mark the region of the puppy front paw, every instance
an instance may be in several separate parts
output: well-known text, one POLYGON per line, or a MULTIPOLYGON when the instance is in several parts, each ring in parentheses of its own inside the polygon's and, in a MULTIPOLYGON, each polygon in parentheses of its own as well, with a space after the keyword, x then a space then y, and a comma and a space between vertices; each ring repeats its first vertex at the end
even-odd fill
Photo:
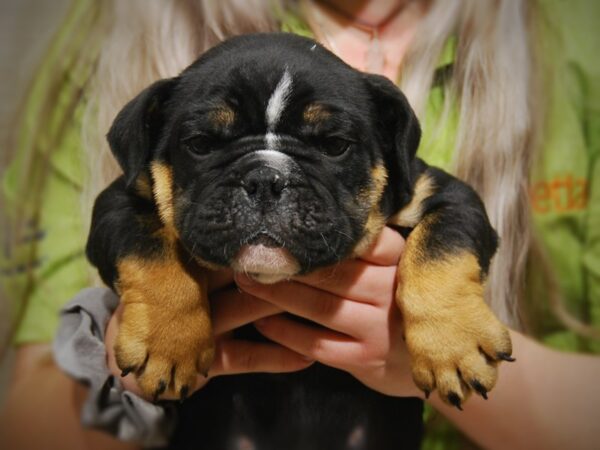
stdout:
POLYGON ((483 285, 480 279, 480 270, 476 258, 468 253, 450 260, 427 264, 419 275, 401 276, 405 280, 400 288, 398 301, 403 313, 406 343, 411 357, 411 366, 414 383, 428 395, 436 388, 443 401, 460 409, 470 392, 474 391, 485 398, 496 382, 498 362, 515 360, 511 357, 512 349, 509 332, 495 316, 483 300, 483 285))
POLYGON ((203 287, 206 283, 189 274, 173 261, 157 264, 135 262, 120 265, 120 288, 121 302, 124 306, 115 347, 115 355, 117 364, 124 374, 131 372, 137 375, 137 382, 145 397, 156 400, 161 399, 185 398, 196 387, 199 373, 206 376, 214 358, 214 343, 207 296, 203 287))
POLYGON ((130 372, 136 374, 138 384, 145 397, 156 401, 162 398, 184 398, 196 388, 198 373, 206 376, 214 358, 214 344, 209 322, 201 311, 191 311, 184 315, 176 315, 155 306, 142 303, 132 303, 125 306, 115 348, 116 363, 125 375, 130 372))
MULTIPOLYGON (((436 389, 444 401, 460 409, 462 404, 467 398, 472 389, 485 398, 497 381, 497 363, 502 360, 511 360, 511 342, 508 332, 493 315, 486 319, 479 318, 480 322, 475 325, 465 316, 461 319, 453 318, 449 323, 442 320, 416 322, 406 328, 406 340, 411 359, 411 366, 414 383, 427 394, 436 389)), ((482 298, 465 298, 465 301, 478 302, 484 305, 482 298)), ((485 314, 474 312, 474 316, 481 316, 485 314)))

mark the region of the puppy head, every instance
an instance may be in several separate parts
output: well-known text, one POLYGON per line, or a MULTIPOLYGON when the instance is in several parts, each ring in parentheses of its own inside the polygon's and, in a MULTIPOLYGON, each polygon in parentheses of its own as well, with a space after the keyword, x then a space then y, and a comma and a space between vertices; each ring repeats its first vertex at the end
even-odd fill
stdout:
POLYGON ((150 176, 154 197, 165 226, 172 227, 185 248, 200 261, 215 266, 226 266, 253 274, 261 281, 270 282, 332 264, 364 250, 386 221, 411 196, 411 167, 420 137, 419 125, 403 94, 386 78, 357 72, 314 41, 289 34, 258 34, 233 38, 207 52, 178 77, 157 82, 133 99, 118 115, 108 135, 111 148, 122 167, 130 188, 150 176))

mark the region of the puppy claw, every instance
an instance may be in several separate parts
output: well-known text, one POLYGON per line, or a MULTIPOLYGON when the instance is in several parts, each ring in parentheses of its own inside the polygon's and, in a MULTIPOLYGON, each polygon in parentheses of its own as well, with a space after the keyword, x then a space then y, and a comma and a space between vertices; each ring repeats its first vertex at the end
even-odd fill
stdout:
POLYGON ((189 386, 187 385, 185 385, 181 387, 180 392, 180 402, 182 402, 188 397, 189 393, 189 386))
POLYGON ((425 397, 425 399, 429 399, 429 398, 431 391, 426 389, 423 390, 425 397))
POLYGON ((167 385, 167 383, 163 380, 161 379, 159 382, 158 387, 154 393, 153 400, 156 403, 161 394, 163 394, 165 392, 167 385))
POLYGON ((499 352, 496 354, 498 359, 509 362, 513 362, 517 360, 509 354, 505 352, 499 352))
POLYGON ((127 376, 130 373, 136 369, 133 367, 126 367, 128 368, 123 369, 120 376, 123 377, 127 376))
POLYGON ((144 361, 141 366, 140 366, 135 369, 135 373, 136 377, 138 377, 142 376, 145 371, 149 358, 149 353, 147 353, 145 357, 144 361))
POLYGON ((487 392, 487 391, 483 385, 477 380, 472 380, 470 384, 473 389, 482 397, 486 400, 488 399, 487 392))
POLYGON ((448 393, 447 398, 450 403, 454 406, 461 411, 463 411, 461 404, 461 400, 459 396, 454 392, 452 391, 448 393))

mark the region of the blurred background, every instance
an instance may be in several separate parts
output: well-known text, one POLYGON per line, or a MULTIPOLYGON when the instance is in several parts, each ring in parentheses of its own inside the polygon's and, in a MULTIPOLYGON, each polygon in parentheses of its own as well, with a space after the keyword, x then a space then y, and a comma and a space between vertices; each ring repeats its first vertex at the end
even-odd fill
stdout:
MULTIPOLYGON (((8 133, 13 125, 13 119, 26 93, 37 65, 66 11, 69 5, 69 0, 0 0, 0 167, 4 167, 11 152, 11 145, 8 141, 8 133)), ((10 372, 12 358, 9 354, 6 359, 0 362, 0 405, 4 401, 7 382, 10 372)), ((6 310, 8 302, 4 301, 4 295, 0 290, 0 336, 5 337, 8 323, 9 311, 6 310)), ((3 206, 0 202, 0 243, 3 236, 4 225, 3 206)))

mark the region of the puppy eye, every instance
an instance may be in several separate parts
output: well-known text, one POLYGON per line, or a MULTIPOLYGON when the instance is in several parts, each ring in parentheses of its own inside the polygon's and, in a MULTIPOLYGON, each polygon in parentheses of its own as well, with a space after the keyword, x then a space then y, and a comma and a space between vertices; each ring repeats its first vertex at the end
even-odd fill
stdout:
POLYGON ((213 136, 206 134, 199 134, 192 137, 185 139, 183 142, 187 149, 193 154, 202 156, 210 153, 216 149, 218 145, 217 139, 213 136))
POLYGON ((328 156, 333 157, 340 156, 347 152, 352 144, 352 142, 348 140, 340 138, 328 138, 321 147, 323 152, 328 156))

